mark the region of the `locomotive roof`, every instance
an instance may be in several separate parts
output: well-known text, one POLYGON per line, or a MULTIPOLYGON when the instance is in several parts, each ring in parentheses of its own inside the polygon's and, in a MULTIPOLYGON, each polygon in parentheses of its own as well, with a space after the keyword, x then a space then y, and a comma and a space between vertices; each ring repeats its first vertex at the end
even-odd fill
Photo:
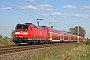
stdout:
POLYGON ((39 28, 44 30, 48 27, 46 26, 36 26, 36 28, 39 28))
POLYGON ((25 23, 23 24, 19 23, 16 25, 30 25, 30 24, 34 25, 35 24, 29 23, 25 23))
POLYGON ((37 27, 33 24, 31 23, 27 23, 23 24, 19 23, 16 25, 34 25, 32 26, 37 27))
POLYGON ((35 26, 35 25, 31 23, 27 23, 23 24, 19 23, 16 25, 32 25, 36 28, 45 29, 48 27, 46 26, 35 26))

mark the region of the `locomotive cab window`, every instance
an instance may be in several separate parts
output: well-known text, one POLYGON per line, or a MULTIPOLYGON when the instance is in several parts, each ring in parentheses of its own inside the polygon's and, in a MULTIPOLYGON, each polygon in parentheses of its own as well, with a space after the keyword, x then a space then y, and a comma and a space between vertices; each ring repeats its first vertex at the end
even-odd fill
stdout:
POLYGON ((17 25, 16 30, 27 30, 28 29, 28 25, 17 25))

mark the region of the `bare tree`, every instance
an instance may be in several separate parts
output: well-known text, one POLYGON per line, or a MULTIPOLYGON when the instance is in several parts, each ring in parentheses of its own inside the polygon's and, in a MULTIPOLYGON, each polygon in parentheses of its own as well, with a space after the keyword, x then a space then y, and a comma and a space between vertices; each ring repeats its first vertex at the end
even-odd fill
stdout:
MULTIPOLYGON (((78 26, 74 27, 76 28, 71 28, 69 29, 69 33, 76 35, 78 35, 78 26)), ((79 36, 85 37, 86 32, 83 27, 79 26, 79 36)))

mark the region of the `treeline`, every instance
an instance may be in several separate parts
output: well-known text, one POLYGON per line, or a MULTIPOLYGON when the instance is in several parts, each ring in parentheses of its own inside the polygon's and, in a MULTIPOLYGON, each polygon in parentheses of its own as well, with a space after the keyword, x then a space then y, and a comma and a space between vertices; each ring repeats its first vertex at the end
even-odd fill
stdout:
POLYGON ((86 32, 84 28, 80 26, 75 26, 75 28, 70 28, 68 33, 75 34, 73 35, 78 35, 79 32, 79 36, 81 36, 85 38, 86 32), (79 31, 78 32, 78 30, 79 30, 79 31))
POLYGON ((6 36, 3 37, 1 34, 0 36, 0 39, 5 38, 9 38, 6 36))
POLYGON ((11 35, 11 37, 5 36, 4 36, 0 34, 0 46, 6 46, 11 45, 15 45, 15 43, 13 41, 14 30, 12 30, 11 35))
POLYGON ((2 37, 4 36, 0 35, 0 46, 6 46, 11 45, 15 45, 14 41, 13 43, 13 38, 10 38, 6 36, 2 37))

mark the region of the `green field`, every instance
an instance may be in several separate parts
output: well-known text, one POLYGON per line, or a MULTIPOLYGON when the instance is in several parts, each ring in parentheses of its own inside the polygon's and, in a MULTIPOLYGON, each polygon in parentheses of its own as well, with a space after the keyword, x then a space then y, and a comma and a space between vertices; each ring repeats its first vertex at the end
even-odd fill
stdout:
POLYGON ((88 45, 83 44, 85 45, 78 45, 80 44, 77 45, 77 44, 69 47, 67 47, 60 49, 62 48, 54 49, 46 53, 38 55, 38 56, 33 57, 29 57, 26 59, 24 60, 90 60, 90 46, 88 45))

